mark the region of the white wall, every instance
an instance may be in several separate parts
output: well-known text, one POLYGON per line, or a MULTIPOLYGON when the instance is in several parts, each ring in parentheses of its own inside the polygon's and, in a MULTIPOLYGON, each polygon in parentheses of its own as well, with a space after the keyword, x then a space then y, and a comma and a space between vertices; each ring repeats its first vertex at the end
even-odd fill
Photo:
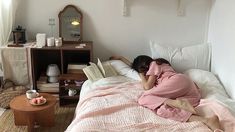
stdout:
POLYGON ((149 44, 149 40, 154 39, 161 43, 176 45, 184 45, 204 42, 206 36, 208 8, 210 4, 209 0, 184 0, 186 5, 186 17, 178 17, 177 12, 178 0, 128 0, 128 7, 129 17, 123 17, 121 12, 122 6, 122 0, 21 0, 18 11, 17 12, 16 25, 20 24, 27 29, 28 39, 34 39, 37 32, 44 32, 50 35, 50 27, 48 26, 49 18, 56 18, 56 27, 54 31, 57 38, 58 34, 58 13, 68 4, 73 4, 80 8, 84 15, 84 21, 83 34, 84 40, 90 40, 94 42, 94 56, 105 59, 114 54, 120 54, 129 58, 130 59, 140 54, 150 54, 149 44))
POLYGON ((235 55, 235 7, 234 9, 235 1, 233 0, 218 0, 213 2, 213 6, 211 12, 210 23, 209 30, 208 41, 212 43, 212 71, 217 74, 220 79, 225 87, 227 91, 227 92, 231 97, 235 99, 235 59, 234 61, 235 55))

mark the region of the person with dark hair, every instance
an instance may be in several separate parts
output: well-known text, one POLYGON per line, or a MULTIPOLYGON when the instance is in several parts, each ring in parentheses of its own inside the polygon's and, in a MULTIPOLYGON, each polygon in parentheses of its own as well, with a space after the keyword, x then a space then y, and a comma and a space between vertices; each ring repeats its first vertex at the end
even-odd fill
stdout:
POLYGON ((198 106, 201 98, 201 95, 199 89, 195 83, 191 79, 185 75, 177 72, 172 68, 170 63, 166 60, 162 58, 152 59, 151 57, 144 55, 140 55, 134 59, 133 64, 125 58, 121 56, 114 56, 110 59, 117 59, 121 60, 130 66, 139 73, 143 87, 145 90, 143 94, 139 97, 138 102, 141 105, 152 110, 161 117, 178 121, 183 122, 190 121, 201 121, 208 126, 211 130, 221 129, 218 117, 214 116, 207 118, 197 115, 196 111, 195 111, 194 107, 198 106))

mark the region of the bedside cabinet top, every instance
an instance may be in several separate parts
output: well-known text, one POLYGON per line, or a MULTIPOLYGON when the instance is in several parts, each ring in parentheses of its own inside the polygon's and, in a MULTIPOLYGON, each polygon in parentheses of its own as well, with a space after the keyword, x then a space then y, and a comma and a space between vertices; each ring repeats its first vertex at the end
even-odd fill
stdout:
POLYGON ((83 42, 75 44, 64 44, 61 46, 55 47, 57 46, 52 46, 38 47, 30 48, 33 50, 92 50, 92 45, 93 45, 91 41, 85 41, 87 42, 83 42))

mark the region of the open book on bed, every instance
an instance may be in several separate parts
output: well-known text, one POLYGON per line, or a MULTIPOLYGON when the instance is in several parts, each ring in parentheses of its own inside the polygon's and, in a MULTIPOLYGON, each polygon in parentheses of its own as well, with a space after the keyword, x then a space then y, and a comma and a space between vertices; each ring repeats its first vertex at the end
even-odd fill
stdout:
POLYGON ((95 81, 99 80, 99 79, 107 77, 114 76, 118 75, 118 74, 109 62, 104 62, 102 63, 98 57, 98 61, 97 64, 90 62, 90 65, 84 68, 83 69, 84 72, 88 79, 92 81, 92 82, 95 81))

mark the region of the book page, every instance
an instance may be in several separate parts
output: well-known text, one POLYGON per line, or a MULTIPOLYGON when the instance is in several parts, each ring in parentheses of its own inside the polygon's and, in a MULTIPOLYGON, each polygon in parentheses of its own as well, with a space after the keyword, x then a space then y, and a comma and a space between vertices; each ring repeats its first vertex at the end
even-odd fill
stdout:
POLYGON ((82 69, 86 67, 88 65, 84 64, 68 64, 67 70, 72 69, 82 69))
POLYGON ((117 76, 118 74, 113 67, 109 62, 106 62, 102 63, 98 57, 98 60, 97 65, 100 70, 102 73, 104 77, 117 76))
POLYGON ((102 63, 103 68, 105 72, 105 73, 104 77, 117 76, 118 74, 111 64, 109 62, 106 62, 102 63))
POLYGON ((97 65, 91 62, 90 61, 90 66, 88 66, 84 68, 83 69, 84 72, 88 79, 92 81, 93 82, 102 78, 104 78, 104 77, 97 66, 97 65))
POLYGON ((104 69, 102 64, 99 58, 96 59, 98 59, 97 64, 98 67, 102 73, 105 78, 106 76, 105 69, 104 69))

